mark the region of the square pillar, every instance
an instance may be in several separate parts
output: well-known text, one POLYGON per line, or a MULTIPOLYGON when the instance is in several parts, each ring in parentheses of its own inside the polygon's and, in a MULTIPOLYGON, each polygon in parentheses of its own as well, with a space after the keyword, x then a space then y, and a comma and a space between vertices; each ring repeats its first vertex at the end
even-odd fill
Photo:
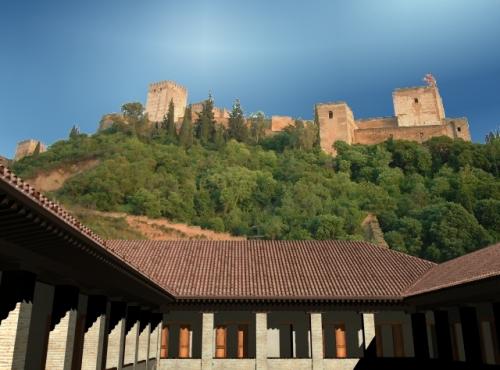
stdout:
POLYGON ((127 312, 125 342, 124 357, 123 364, 124 366, 132 364, 135 366, 137 362, 138 337, 139 333, 139 308, 135 306, 129 306, 127 312))
POLYGON ((0 347, 2 351, 0 358, 0 368, 11 369, 24 369, 27 357, 29 332, 31 321, 35 283, 35 275, 28 272, 18 271, 3 271, 0 287, 0 347))
POLYGON ((107 334, 106 329, 106 319, 109 314, 107 311, 108 306, 106 298, 103 296, 90 296, 88 299, 87 312, 85 320, 85 329, 83 346, 81 370, 101 370, 103 361, 105 336, 107 334))
POLYGON ((267 313, 263 312, 257 312, 256 315, 256 370, 267 370, 267 313))
POLYGON ((496 344, 495 352, 497 359, 497 364, 500 364, 500 302, 496 302, 492 304, 492 305, 494 321, 494 329, 493 340, 496 344))
POLYGON ((143 361, 147 361, 148 357, 148 352, 150 332, 150 312, 142 311, 140 313, 140 321, 138 343, 138 350, 137 361, 139 362, 143 361))
POLYGON ((158 347, 159 349, 159 337, 161 328, 162 318, 162 314, 158 313, 153 313, 151 316, 151 320, 150 324, 151 326, 150 345, 149 343, 148 358, 150 359, 157 358, 159 361, 158 347))
POLYGON ((312 361, 312 365, 313 370, 323 370, 323 360, 324 356, 323 349, 323 340, 322 317, 322 313, 311 313, 310 316, 311 342, 312 361))
POLYGON ((116 368, 120 369, 123 365, 125 337, 126 315, 126 303, 122 302, 112 302, 110 306, 110 312, 108 328, 108 335, 105 368, 116 368))
POLYGON ((48 339, 47 352, 45 364, 47 369, 71 369, 72 364, 76 325, 77 324, 78 308, 79 293, 77 288, 68 286, 56 286, 54 294, 54 300, 51 318, 49 338, 48 339))
POLYGON ((45 362, 50 326, 50 319, 52 311, 54 296, 54 287, 50 285, 38 282, 36 282, 33 303, 33 308, 31 318, 31 322, 28 341, 28 346, 29 350, 27 353, 26 363, 38 365, 43 368, 45 362))
POLYGON ((376 355, 375 327, 375 318, 373 313, 362 313, 362 318, 364 341, 364 353, 365 357, 375 357, 376 355))
POLYGON ((405 313, 402 320, 403 331, 404 349, 404 357, 415 357, 415 344, 413 338, 413 331, 412 318, 411 314, 405 313))
POLYGON ((429 345, 427 335, 426 324, 426 320, 425 313, 411 313, 411 319, 412 331, 413 335, 414 351, 415 357, 421 359, 429 359, 429 345))
POLYGON ((202 313, 202 370, 208 370, 212 368, 212 362, 214 355, 214 350, 213 346, 214 338, 214 313, 202 313))
POLYGON ((436 337, 438 357, 440 359, 452 361, 453 360, 451 342, 448 314, 446 311, 434 311, 434 316, 436 333, 436 337))
POLYGON ((482 362, 482 357, 480 333, 478 325, 478 322, 476 310, 474 307, 462 307, 459 309, 460 315, 460 319, 462 326, 462 331, 465 354, 465 360, 470 363, 474 363, 478 364, 482 362))

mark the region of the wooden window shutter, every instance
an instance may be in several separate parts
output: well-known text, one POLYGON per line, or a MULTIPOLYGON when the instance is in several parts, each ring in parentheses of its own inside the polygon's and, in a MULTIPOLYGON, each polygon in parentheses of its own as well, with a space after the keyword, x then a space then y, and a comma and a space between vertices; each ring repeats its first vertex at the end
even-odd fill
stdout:
POLYGON ((215 358, 226 358, 226 346, 227 332, 227 328, 224 326, 217 326, 216 329, 216 343, 215 358))
POLYGON ((190 356, 190 329, 189 325, 182 325, 180 326, 179 339, 179 358, 189 358, 190 356))
POLYGON ((336 358, 347 358, 346 339, 345 325, 343 324, 336 324, 334 327, 335 334, 336 352, 336 358))
POLYGON ((248 332, 248 325, 240 325, 238 326, 237 339, 237 358, 246 358, 247 356, 247 344, 248 338, 247 340, 248 332))
POLYGON ((376 325, 375 328, 376 349, 376 353, 377 357, 383 357, 383 345, 381 325, 376 325))
POLYGON ((405 356, 404 351, 404 341, 402 324, 393 324, 392 326, 392 330, 394 349, 394 356, 397 357, 403 357, 405 356))
POLYGON ((169 331, 169 327, 165 325, 163 327, 162 326, 161 337, 160 358, 165 359, 168 357, 168 351, 169 331))

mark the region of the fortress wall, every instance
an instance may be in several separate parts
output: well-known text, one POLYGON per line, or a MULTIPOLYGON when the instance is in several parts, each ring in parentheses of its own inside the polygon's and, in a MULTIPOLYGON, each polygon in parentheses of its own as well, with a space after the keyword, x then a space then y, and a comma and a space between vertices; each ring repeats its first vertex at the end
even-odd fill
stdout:
POLYGON ((355 121, 356 125, 357 125, 358 129, 377 128, 393 128, 397 127, 397 121, 396 117, 378 117, 376 118, 360 119, 355 121))
POLYGON ((395 116, 397 117, 399 126, 411 126, 434 125, 439 124, 445 117, 442 101, 437 87, 430 86, 412 88, 398 89, 393 92, 393 101, 395 116))
POLYGON ((453 138, 455 137, 450 135, 450 125, 446 124, 445 125, 421 126, 389 128, 381 128, 359 129, 355 131, 355 135, 354 144, 363 144, 370 145, 382 142, 392 137, 394 140, 405 140, 423 142, 437 136, 448 136, 453 138))
MULTIPOLYGON (((228 110, 224 108, 214 107, 213 110, 214 118, 217 123, 222 125, 226 127, 228 126, 229 115, 229 111, 228 110)), ((192 122, 195 122, 198 118, 199 114, 202 112, 203 108, 203 104, 204 103, 200 102, 199 103, 195 103, 191 104, 192 118, 192 122)))
POLYGON ((294 124, 294 120, 292 117, 288 116, 272 116, 271 119, 271 131, 273 132, 277 132, 282 131, 287 127, 294 124))

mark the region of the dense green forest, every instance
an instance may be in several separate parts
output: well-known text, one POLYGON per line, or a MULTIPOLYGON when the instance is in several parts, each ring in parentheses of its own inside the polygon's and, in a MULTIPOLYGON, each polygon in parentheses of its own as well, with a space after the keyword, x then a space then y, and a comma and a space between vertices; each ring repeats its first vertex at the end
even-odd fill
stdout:
POLYGON ((299 121, 284 132, 264 137, 265 121, 263 115, 254 115, 245 126, 239 101, 235 103, 227 130, 214 123, 209 99, 204 110, 195 122, 185 119, 180 129, 174 129, 173 115, 157 126, 149 124, 139 103, 127 104, 123 107, 123 121, 118 120, 109 128, 90 136, 72 130, 69 139, 54 143, 47 152, 28 157, 16 163, 13 168, 20 176, 29 177, 41 171, 88 159, 100 159, 97 166, 68 180, 62 188, 52 195, 63 203, 105 211, 122 211, 154 217, 163 217, 237 235, 270 239, 362 239, 361 222, 368 213, 374 213, 378 218, 386 240, 391 248, 436 261, 443 261, 500 240, 500 139, 493 135, 483 145, 440 137, 422 143, 390 140, 377 145, 365 146, 336 142, 337 156, 332 158, 317 147, 317 130, 314 124, 299 121))

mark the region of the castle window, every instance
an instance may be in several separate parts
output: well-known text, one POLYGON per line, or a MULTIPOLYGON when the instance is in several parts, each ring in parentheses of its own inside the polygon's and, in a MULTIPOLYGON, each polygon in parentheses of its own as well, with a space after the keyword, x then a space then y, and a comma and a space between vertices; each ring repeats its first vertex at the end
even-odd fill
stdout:
POLYGON ((329 111, 329 119, 332 119, 333 117, 333 111, 329 111))
POLYGON ((457 131, 460 132, 461 132, 461 127, 457 127, 457 131))
POLYGON ((417 105, 419 103, 419 99, 418 98, 414 98, 414 101, 417 105))

